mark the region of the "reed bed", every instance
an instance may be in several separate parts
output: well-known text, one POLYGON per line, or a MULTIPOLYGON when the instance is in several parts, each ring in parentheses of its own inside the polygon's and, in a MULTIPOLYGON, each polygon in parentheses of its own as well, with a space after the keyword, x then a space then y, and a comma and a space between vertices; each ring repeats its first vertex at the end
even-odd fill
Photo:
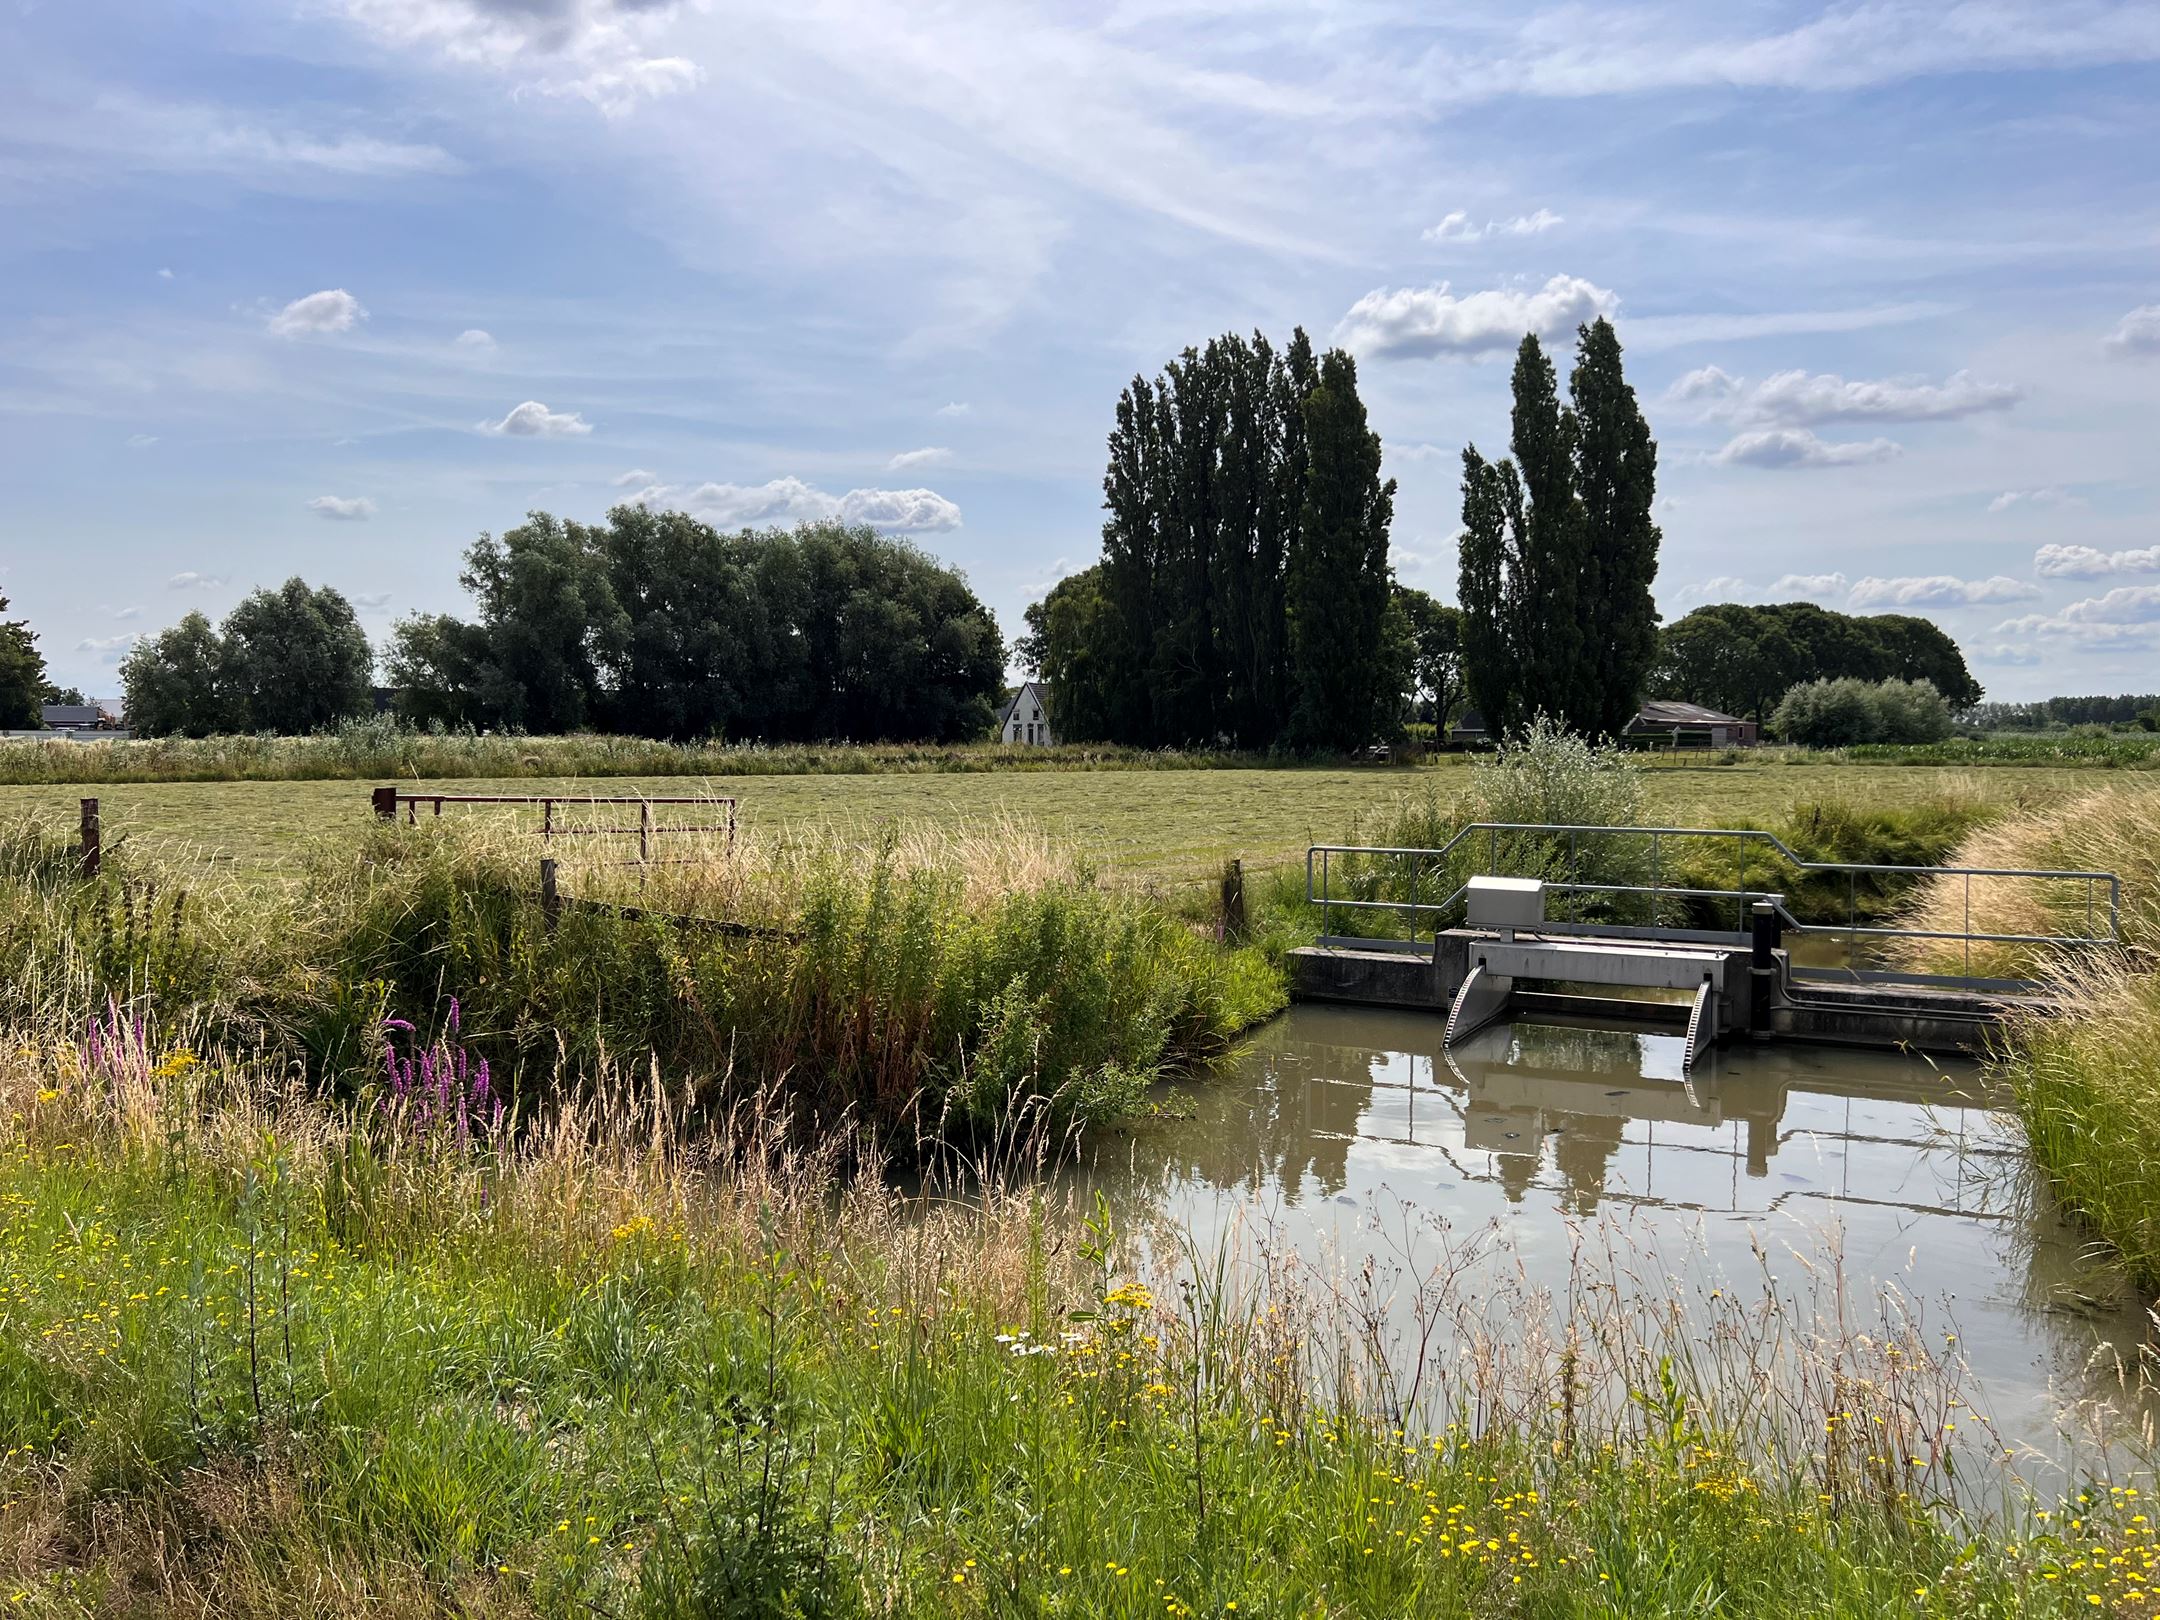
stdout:
POLYGON ((1047 1138, 904 1195, 887 1176, 834 1174, 873 1145, 801 1144, 747 1104, 695 1134, 649 1067, 616 1070, 527 1130, 422 1112, 409 1094, 330 1108, 281 1073, 152 1037, 0 1055, 0 1266, 11 1333, 0 1338, 0 1566, 23 1613, 636 1615, 1760 1615, 2153 1614, 2156 1568, 2149 1478, 2087 1479, 2042 1503, 2001 1485, 2001 1449, 1972 1414, 1955 1352, 1897 1300, 1844 1301, 1832 1263, 1812 1300, 1761 1286, 1644 1286, 1629 1255, 1586 1248, 1565 1298, 1494 1283, 1460 1242, 1349 1275, 1258 1245, 1206 1255, 1010 1176, 1047 1138))

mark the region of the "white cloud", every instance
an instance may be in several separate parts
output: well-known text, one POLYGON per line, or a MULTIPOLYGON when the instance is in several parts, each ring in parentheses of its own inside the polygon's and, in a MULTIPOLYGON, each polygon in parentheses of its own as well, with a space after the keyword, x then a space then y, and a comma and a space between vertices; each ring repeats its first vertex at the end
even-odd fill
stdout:
POLYGON ((78 652, 90 652, 108 655, 130 647, 142 637, 135 633, 124 633, 109 637, 97 638, 84 638, 76 644, 74 650, 78 652))
POLYGON ((143 434, 136 434, 131 436, 124 442, 129 449, 142 449, 147 448, 159 442, 159 437, 155 435, 143 434))
POLYGON ((2014 385, 1982 381, 1962 369, 1938 384, 1915 378, 1850 379, 1834 374, 1812 374, 1796 369, 1776 373, 1750 388, 1744 380, 1711 364, 1683 376, 1667 393, 1673 401, 1708 401, 1705 414, 1717 418, 1769 426, 1806 427, 1849 421, 1943 421, 2012 408, 2025 393, 2014 385))
POLYGON ((1770 587, 1769 594, 1774 599, 1802 599, 1829 600, 1845 594, 1849 588, 1848 578, 1842 571, 1816 574, 1789 573, 1778 578, 1770 587))
POLYGON ((1967 648, 1968 655, 1973 661, 1984 665, 2015 667, 2038 667, 2044 660, 2042 652, 2031 644, 1992 643, 1967 648))
POLYGON ((455 346, 468 351, 483 352, 491 351, 497 347, 495 338, 484 329, 471 328, 462 331, 454 341, 455 346))
POLYGON ((495 435, 525 437, 560 437, 585 435, 592 431, 592 425, 584 421, 578 412, 555 412, 541 402, 528 400, 511 409, 500 422, 485 422, 478 424, 479 431, 495 435))
POLYGON ((340 521, 362 521, 371 517, 376 511, 375 503, 367 497, 343 497, 331 495, 322 495, 306 501, 307 507, 325 520, 340 521))
POLYGON ((367 312, 353 295, 342 289, 326 289, 294 300, 271 317, 268 323, 269 333, 281 337, 344 332, 367 317, 367 312))
POLYGON ((1444 459, 1460 453, 1441 446, 1423 442, 1411 444, 1390 443, 1384 445, 1384 454, 1391 459, 1415 462, 1420 462, 1444 459))
POLYGON ((2039 548, 2034 557, 2034 572, 2044 578, 2092 579, 2121 574, 2160 573, 2160 546, 2105 552, 2086 545, 2047 544, 2039 548))
POLYGON ((576 98, 588 101, 609 117, 623 116, 644 101, 655 100, 693 87, 703 79, 703 70, 694 62, 682 57, 636 57, 564 79, 541 79, 532 87, 544 95, 576 98))
POLYGON ((1827 442, 1803 428, 1773 428, 1742 433, 1734 438, 1711 458, 1721 464, 1775 469, 1818 468, 1881 462, 1902 454, 1901 446, 1883 437, 1865 441, 1827 442))
POLYGON ((1742 600, 1752 594, 1752 588, 1745 579, 1735 576, 1716 576, 1700 582, 1680 587, 1674 597, 1681 603, 1698 603, 1742 600))
POLYGON ((689 59, 655 53, 652 39, 679 8, 675 0, 343 0, 345 13, 377 36, 403 46, 433 49, 453 63, 535 74, 524 87, 544 95, 580 97, 614 117, 643 101, 685 90, 699 81, 703 71, 689 59))
POLYGON ((1542 206, 1533 213, 1506 220, 1488 220, 1482 225, 1473 225, 1464 210, 1451 211, 1439 223, 1422 232, 1422 240, 1473 242, 1496 236, 1536 236, 1565 222, 1562 217, 1542 206))
POLYGON ((2046 507, 2083 506, 2087 504, 2084 499, 2058 486, 2048 486, 2034 489, 2003 491, 1990 501, 1987 509, 1990 514, 2002 513, 2020 505, 2046 507))
POLYGON ((169 268, 160 268, 156 273, 159 279, 170 281, 174 278, 174 272, 169 268))
POLYGON ((939 447, 925 447, 895 454, 887 464, 887 471, 899 471, 917 467, 943 464, 952 460, 953 453, 950 449, 939 447))
POLYGON ((114 611, 112 616, 117 621, 130 621, 141 617, 144 610, 140 605, 131 605, 114 611))
POLYGON ((654 484, 657 480, 656 475, 642 468, 633 468, 613 478, 610 482, 614 488, 640 488, 654 484))
POLYGON ((1847 605, 1855 611, 1872 607, 1949 607, 2012 602, 2037 598, 2041 594, 2034 584, 2000 575, 1971 581, 1947 575, 1884 578, 1872 576, 1860 580, 1851 589, 1847 605))
POLYGON ((2160 353, 2160 303, 2137 307, 2126 314, 2104 342, 2109 351, 2121 354, 2139 354, 2160 353))
POLYGON ((1725 399, 1741 391, 1744 386, 1744 381, 1712 363, 1686 373, 1667 389, 1667 398, 1676 402, 1725 399))
POLYGON ((962 418, 971 414, 972 406, 968 402, 955 401, 938 408, 933 414, 941 418, 962 418))
POLYGON ((2114 588, 2101 596, 2073 602, 2052 615, 2029 614, 1997 624, 1995 633, 2046 637, 2098 647, 2127 648, 2148 646, 2160 624, 2160 585, 2114 588))
POLYGON ((227 583, 225 576, 207 574, 194 571, 185 571, 172 576, 167 583, 169 590, 211 589, 221 587, 227 583))
POLYGON ((855 489, 837 496, 790 475, 755 487, 714 481, 686 489, 657 484, 642 490, 633 499, 650 508, 680 510, 722 529, 777 526, 834 519, 900 532, 948 531, 962 526, 961 508, 932 490, 855 489))
POLYGON ((1445 354, 1471 354, 1514 348, 1526 331, 1550 339, 1598 316, 1614 314, 1619 302, 1616 294, 1581 278, 1557 274, 1536 290, 1521 287, 1489 289, 1457 297, 1445 282, 1428 288, 1376 289, 1358 300, 1337 325, 1334 340, 1358 353, 1385 358, 1422 358, 1445 354))

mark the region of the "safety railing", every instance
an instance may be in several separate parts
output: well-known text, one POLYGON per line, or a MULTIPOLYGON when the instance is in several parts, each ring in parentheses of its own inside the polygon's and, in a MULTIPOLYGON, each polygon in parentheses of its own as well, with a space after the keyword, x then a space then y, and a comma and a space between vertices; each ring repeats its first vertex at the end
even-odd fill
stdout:
MULTIPOLYGON (((1860 943, 1900 940, 1964 943, 1968 973, 1974 945, 2032 945, 2072 950, 2120 943, 2121 883, 2114 873, 2036 868, 1930 866, 1809 860, 1763 830, 1476 822, 1436 848, 1314 844, 1307 849, 1306 899, 1321 908, 1323 933, 1332 934, 1335 911, 1392 911, 1408 920, 1414 937, 1423 918, 1437 931, 1460 917, 1470 874, 1541 877, 1549 894, 1566 897, 1566 915, 1549 919, 1557 925, 1591 924, 1587 897, 1640 897, 1640 927, 1671 927, 1733 905, 1734 938, 1745 935, 1750 906, 1770 903, 1786 933, 1846 940, 1849 966, 1857 967, 1860 943), (1995 932, 1973 927, 1974 880, 2010 880, 2074 886, 2068 907, 2056 900, 2055 913, 2082 918, 2082 932, 1995 932), (1863 881, 1870 903, 1884 900, 1877 890, 1886 881, 1912 885, 1949 881, 1962 887, 1962 928, 1933 928, 1862 920, 1863 881), (1733 879, 1729 887, 1669 880, 1674 842, 1726 841, 1733 879), (1844 881, 1846 906, 1843 921, 1794 915, 1783 877, 1844 881), (1586 860, 1594 872, 1618 869, 1640 881, 1609 881, 1585 874, 1586 860), (1352 893, 1336 891, 1347 866, 1352 893), (1751 855, 1764 882, 1750 883, 1751 855), (1505 871, 1506 864, 1540 869, 1505 871)), ((1819 913, 1822 897, 1818 892, 1806 909, 1819 913)))
POLYGON ((535 831, 545 845, 559 838, 590 837, 637 838, 638 856, 622 865, 691 864, 701 858, 695 855, 662 860, 653 851, 664 836, 693 834, 724 837, 729 850, 733 850, 737 828, 737 800, 731 796, 484 795, 401 790, 393 786, 372 789, 371 803, 377 817, 394 822, 402 809, 409 824, 417 823, 423 805, 439 818, 445 806, 485 805, 539 808, 542 823, 535 831), (635 823, 583 822, 568 818, 570 812, 597 807, 634 807, 639 811, 635 823), (661 822, 655 819, 655 807, 700 807, 719 818, 701 822, 661 822))

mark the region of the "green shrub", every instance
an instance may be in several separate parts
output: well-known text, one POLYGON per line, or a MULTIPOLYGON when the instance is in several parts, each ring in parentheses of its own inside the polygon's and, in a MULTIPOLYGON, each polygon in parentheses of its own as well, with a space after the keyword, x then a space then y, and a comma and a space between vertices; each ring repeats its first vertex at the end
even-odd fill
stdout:
POLYGON ((1770 729, 1783 740, 1811 747, 1843 747, 1866 744, 1920 745, 1942 741, 1951 734, 1949 707, 1929 682, 1891 679, 1872 683, 1849 677, 1804 683, 1789 689, 1770 718, 1770 729))

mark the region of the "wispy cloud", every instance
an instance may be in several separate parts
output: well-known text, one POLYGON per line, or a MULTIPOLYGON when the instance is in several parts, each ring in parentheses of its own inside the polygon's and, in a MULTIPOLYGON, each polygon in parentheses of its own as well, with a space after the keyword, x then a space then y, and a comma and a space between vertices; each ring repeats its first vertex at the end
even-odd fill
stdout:
POLYGON ((2117 575, 2160 573, 2160 546, 2104 552, 2090 546, 2075 544, 2047 544, 2039 548, 2034 557, 2034 572, 2042 578, 2094 579, 2117 575))
POLYGON ((933 414, 939 418, 955 419, 965 417, 971 414, 972 406, 966 401, 953 401, 937 409, 933 414))
POLYGON ((2041 594, 2033 583, 2000 575, 1974 580, 1945 575, 1882 578, 1871 576, 1854 584, 1848 597, 1848 606, 1855 610, 1877 607, 1948 607, 2006 603, 2034 599, 2041 594))
POLYGON ((322 495, 306 501, 307 508, 328 521, 363 521, 375 515, 376 506, 372 499, 363 496, 345 497, 330 495, 322 495))
POLYGON ((224 586, 228 577, 193 571, 185 571, 174 575, 167 582, 167 589, 180 590, 212 589, 224 586))
POLYGON ((2010 409, 2025 396, 2016 385, 1978 380, 1968 371, 1958 371, 1939 384, 1916 378, 1850 379, 1834 374, 1812 374, 1796 369, 1779 372, 1752 386, 1712 364, 1684 375, 1667 394, 1676 401, 1703 403, 1709 416, 1741 422, 1790 427, 1810 427, 1842 422, 1920 422, 1948 420, 2010 409))
POLYGON ((896 453, 887 464, 887 471, 900 471, 918 467, 940 465, 951 461, 953 453, 950 449, 941 447, 926 447, 896 453))
POLYGON ((1863 441, 1830 442, 1803 428, 1777 428, 1752 431, 1736 436, 1711 458, 1724 465, 1771 469, 1813 469, 1874 463, 1892 459, 1903 453, 1899 444, 1881 437, 1863 441))
POLYGON ((594 429, 578 412, 556 412, 541 402, 528 400, 514 407, 500 421, 478 423, 479 431, 499 436, 555 438, 587 435, 594 429))
POLYGON ((1618 308, 1618 295, 1582 278, 1558 274, 1539 287, 1501 287, 1456 296, 1447 282, 1424 288, 1376 289, 1358 300, 1335 327, 1335 341, 1361 355, 1392 359, 1428 358, 1445 355, 1466 356, 1514 348, 1526 332, 1553 339, 1600 315, 1611 315, 1618 308))
POLYGON ((1495 236, 1523 237, 1541 234, 1564 223, 1563 217, 1541 206, 1534 213, 1503 220, 1489 219, 1481 225, 1473 224, 1464 210, 1450 211, 1440 222, 1421 233, 1424 241, 1473 243, 1495 236))
POLYGON ((482 353, 493 351, 497 346, 496 339, 488 331, 478 328, 468 328, 460 333, 454 341, 454 346, 467 352, 482 353))
POLYGON ((273 336, 288 337, 343 333, 367 318, 367 311, 351 293, 340 288, 320 291, 293 300, 268 318, 268 330, 273 336))
POLYGON ((610 480, 611 486, 617 488, 641 488, 657 483, 657 475, 643 468, 632 468, 610 480))
POLYGON ((1998 514, 2021 506, 2032 507, 2081 507, 2088 504, 2083 498, 2058 486, 2047 486, 2033 489, 2004 491, 1990 500, 1987 509, 1990 514, 1998 514))

